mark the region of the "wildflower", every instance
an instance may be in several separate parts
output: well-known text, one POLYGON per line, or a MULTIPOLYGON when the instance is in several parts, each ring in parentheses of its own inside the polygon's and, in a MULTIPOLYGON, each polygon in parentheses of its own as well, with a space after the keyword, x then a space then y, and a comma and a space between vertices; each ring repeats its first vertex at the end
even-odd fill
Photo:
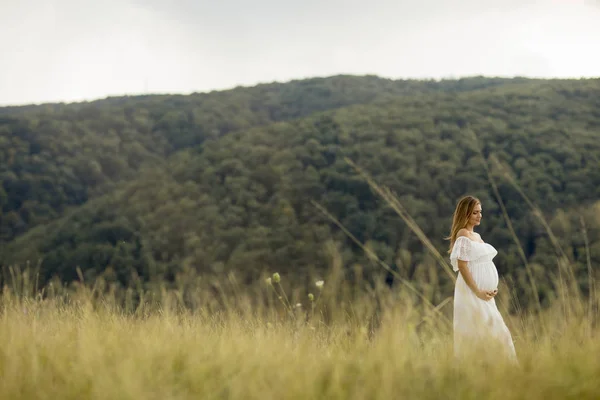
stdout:
POLYGON ((314 295, 311 293, 308 294, 308 298, 312 303, 314 300, 314 295))
POLYGON ((322 280, 315 282, 316 287, 321 290, 322 290, 322 289, 324 285, 324 281, 322 280))
POLYGON ((273 284, 272 283, 272 278, 270 277, 266 279, 265 282, 269 285, 273 284))
POLYGON ((281 278, 280 277, 279 273, 274 273, 273 276, 273 282, 278 283, 279 283, 281 278))

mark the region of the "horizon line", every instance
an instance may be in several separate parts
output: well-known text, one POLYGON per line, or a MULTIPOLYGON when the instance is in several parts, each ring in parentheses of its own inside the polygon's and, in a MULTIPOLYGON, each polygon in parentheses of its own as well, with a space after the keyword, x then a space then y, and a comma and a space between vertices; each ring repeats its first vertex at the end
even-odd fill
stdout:
POLYGON ((145 85, 144 92, 110 93, 103 97, 95 97, 75 99, 51 100, 38 102, 18 103, 0 103, 0 109, 32 107, 59 105, 71 105, 92 103, 111 99, 137 97, 162 96, 188 96, 200 94, 208 94, 218 92, 224 92, 242 89, 248 89, 270 85, 283 85, 296 82, 323 79, 330 79, 338 77, 375 78, 383 80, 398 81, 430 82, 457 81, 468 79, 480 78, 489 79, 501 79, 510 80, 519 79, 541 81, 562 81, 593 80, 600 79, 600 75, 596 76, 551 77, 520 75, 486 75, 482 74, 455 76, 451 75, 441 77, 387 77, 382 75, 372 74, 354 74, 340 73, 335 75, 310 76, 295 78, 284 80, 260 81, 253 84, 240 84, 207 90, 194 90, 186 92, 147 92, 148 79, 144 79, 145 85))

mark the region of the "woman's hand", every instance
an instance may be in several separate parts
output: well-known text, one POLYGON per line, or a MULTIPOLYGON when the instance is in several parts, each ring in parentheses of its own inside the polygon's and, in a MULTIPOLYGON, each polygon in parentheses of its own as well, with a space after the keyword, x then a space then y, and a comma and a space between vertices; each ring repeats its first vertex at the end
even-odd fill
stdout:
POLYGON ((497 289, 491 290, 493 291, 480 290, 476 292, 477 297, 485 301, 488 301, 495 297, 498 291, 497 289))

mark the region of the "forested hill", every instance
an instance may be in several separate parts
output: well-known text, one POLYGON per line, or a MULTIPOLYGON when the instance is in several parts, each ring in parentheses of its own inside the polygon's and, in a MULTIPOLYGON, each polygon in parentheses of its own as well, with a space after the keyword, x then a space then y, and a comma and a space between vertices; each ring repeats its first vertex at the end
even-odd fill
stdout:
POLYGON ((66 206, 83 204, 100 189, 111 183, 134 177, 142 164, 157 164, 178 150, 198 146, 208 139, 216 139, 231 132, 280 121, 303 117, 313 113, 355 104, 365 104, 405 95, 414 95, 433 92, 457 92, 513 82, 508 80, 476 78, 442 82, 395 81, 371 77, 340 76, 326 79, 313 79, 282 84, 271 84, 204 94, 147 96, 112 98, 89 103, 67 104, 51 104, 0 108, 0 178, 3 183, 0 199, 3 215, 0 230, 0 241, 10 241, 31 227, 58 218, 66 206))
MULTIPOLYGON (((349 156, 381 183, 394 190, 408 211, 440 250, 444 251, 454 203, 461 194, 472 193, 482 198, 485 217, 481 235, 502 250, 497 262, 504 276, 523 280, 522 263, 498 207, 472 133, 476 134, 486 160, 498 160, 543 212, 575 263, 585 263, 579 215, 585 216, 592 262, 597 266, 600 255, 600 80, 544 80, 476 78, 444 81, 394 81, 377 78, 340 76, 185 96, 151 96, 112 98, 90 103, 0 108, 0 262, 4 265, 40 260, 43 280, 57 274, 66 281, 75 279, 75 266, 80 266, 89 280, 109 269, 111 278, 126 285, 133 273, 147 280, 156 277, 171 279, 184 271, 218 275, 231 270, 251 282, 264 269, 305 276, 322 273, 330 262, 324 244, 331 240, 338 243, 345 267, 354 271, 359 263, 367 277, 380 271, 339 230, 310 204, 318 200, 350 230, 408 278, 420 278, 436 267, 412 231, 381 201, 342 159, 349 156)), ((516 189, 498 174, 498 187, 527 255, 540 279, 550 281, 549 269, 557 263, 545 234, 516 189)), ((497 163, 490 163, 494 174, 497 163)))

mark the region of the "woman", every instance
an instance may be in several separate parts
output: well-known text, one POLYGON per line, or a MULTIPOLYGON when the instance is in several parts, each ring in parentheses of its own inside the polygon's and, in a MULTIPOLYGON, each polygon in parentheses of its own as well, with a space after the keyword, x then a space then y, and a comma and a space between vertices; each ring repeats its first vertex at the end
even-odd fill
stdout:
POLYGON ((464 356, 468 353, 478 356, 482 356, 491 354, 495 355, 499 351, 511 360, 516 362, 516 354, 511 335, 496 305, 494 298, 498 291, 498 272, 492 260, 497 254, 496 249, 491 245, 484 242, 474 228, 480 224, 482 216, 481 202, 476 198, 469 195, 459 200, 454 213, 450 239, 450 259, 454 270, 459 272, 455 287, 454 300, 454 352, 456 357, 464 356))

